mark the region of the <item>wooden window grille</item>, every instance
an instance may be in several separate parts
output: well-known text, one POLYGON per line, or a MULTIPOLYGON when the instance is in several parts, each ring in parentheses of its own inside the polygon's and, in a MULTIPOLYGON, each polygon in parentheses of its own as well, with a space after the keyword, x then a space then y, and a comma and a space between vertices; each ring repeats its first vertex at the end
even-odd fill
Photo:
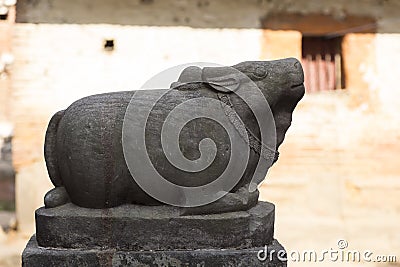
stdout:
POLYGON ((333 90, 341 89, 345 87, 344 79, 342 49, 342 37, 307 36, 303 36, 302 41, 302 62, 305 75, 305 84, 307 92, 313 92, 333 90))

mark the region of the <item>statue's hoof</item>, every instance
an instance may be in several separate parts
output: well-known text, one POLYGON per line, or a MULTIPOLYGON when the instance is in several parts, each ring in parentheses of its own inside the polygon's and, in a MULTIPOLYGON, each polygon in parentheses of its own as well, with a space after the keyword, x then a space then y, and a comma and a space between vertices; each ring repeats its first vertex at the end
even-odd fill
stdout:
POLYGON ((44 198, 44 203, 46 208, 52 208, 60 206, 70 202, 70 200, 67 192, 64 187, 57 187, 47 192, 44 198))
POLYGON ((203 206, 195 207, 183 208, 179 211, 181 216, 196 215, 219 214, 222 213, 231 212, 244 211, 248 210, 253 207, 258 203, 259 191, 257 190, 250 192, 248 190, 248 185, 243 186, 245 187, 239 188, 238 192, 232 193, 227 193, 226 195, 214 202, 203 206))

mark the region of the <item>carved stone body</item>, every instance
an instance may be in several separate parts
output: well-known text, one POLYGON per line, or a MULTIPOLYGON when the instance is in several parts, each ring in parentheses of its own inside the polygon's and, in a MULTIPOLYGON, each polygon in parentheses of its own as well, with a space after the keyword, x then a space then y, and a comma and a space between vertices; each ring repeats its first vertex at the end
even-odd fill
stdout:
MULTIPOLYGON (((45 158, 50 178, 56 188, 49 192, 45 198, 46 207, 54 207, 70 201, 79 206, 91 208, 108 208, 130 203, 149 205, 162 204, 145 193, 133 179, 125 161, 121 140, 124 116, 128 105, 136 91, 127 91, 102 94, 86 97, 75 102, 65 110, 56 113, 50 121, 46 135, 45 158)), ((160 139, 160 131, 163 122, 170 111, 183 101, 199 97, 208 97, 221 101, 221 96, 227 99, 256 140, 261 139, 260 129, 252 111, 234 92, 202 82, 198 82, 198 79, 219 83, 224 81, 224 76, 231 77, 229 68, 221 67, 217 68, 189 68, 183 71, 179 80, 154 107, 146 126, 146 144, 148 153, 155 168, 167 179, 176 184, 187 186, 196 186, 209 183, 224 170, 228 162, 231 148, 227 134, 218 124, 206 119, 196 119, 183 128, 179 140, 181 149, 186 158, 194 160, 199 157, 199 142, 205 138, 211 138, 217 146, 217 154, 212 164, 206 169, 197 173, 190 173, 178 169, 170 163, 164 154, 160 139)), ((303 73, 300 63, 295 58, 275 61, 263 62, 246 62, 231 66, 248 77, 260 88, 272 111, 276 127, 276 151, 283 140, 286 132, 290 125, 293 110, 304 94, 303 73)), ((261 155, 257 149, 251 149, 247 166, 238 184, 230 192, 238 192, 248 185, 261 155)), ((145 93, 149 96, 160 91, 150 90, 145 93)), ((277 158, 276 153, 268 164, 268 168, 277 158)), ((145 94, 139 102, 146 103, 148 99, 145 94)), ((223 113, 222 107, 215 112, 223 113)), ((238 85, 246 87, 246 83, 238 85)))

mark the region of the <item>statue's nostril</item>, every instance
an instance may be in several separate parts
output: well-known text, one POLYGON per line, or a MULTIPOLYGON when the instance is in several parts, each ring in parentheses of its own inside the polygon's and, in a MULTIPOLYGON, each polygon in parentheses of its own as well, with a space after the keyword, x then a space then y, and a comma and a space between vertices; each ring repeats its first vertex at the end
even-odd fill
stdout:
POLYGON ((294 67, 297 69, 300 69, 301 67, 301 65, 299 61, 297 61, 294 63, 294 67))

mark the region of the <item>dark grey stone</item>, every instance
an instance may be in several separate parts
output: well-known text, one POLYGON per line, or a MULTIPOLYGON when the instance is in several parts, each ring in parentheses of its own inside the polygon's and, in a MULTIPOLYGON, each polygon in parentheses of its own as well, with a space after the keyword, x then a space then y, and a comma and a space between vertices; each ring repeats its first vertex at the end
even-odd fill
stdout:
MULTIPOLYGON (((259 141, 261 136, 259 126, 250 108, 233 92, 239 87, 251 90, 243 79, 232 72, 232 68, 240 71, 241 75, 254 82, 261 91, 271 108, 276 127, 276 151, 283 140, 286 132, 290 126, 292 113, 295 107, 304 94, 304 77, 301 65, 295 58, 273 61, 264 61, 245 62, 229 67, 207 68, 201 69, 190 67, 183 71, 177 85, 171 90, 154 106, 146 127, 146 149, 155 168, 164 178, 175 184, 190 187, 208 184, 223 173, 230 159, 231 147, 228 136, 221 126, 203 118, 197 119, 183 128, 180 137, 180 147, 186 158, 193 160, 199 157, 198 143, 205 138, 211 138, 216 145, 218 151, 215 159, 209 167, 197 173, 191 173, 179 169, 170 163, 164 154, 161 146, 160 129, 167 115, 179 104, 189 99, 207 97, 218 100, 232 107, 241 118, 229 117, 233 124, 240 118, 245 124, 247 133, 251 133, 248 144, 251 148, 247 166, 240 180, 230 192, 235 193, 241 188, 247 186, 255 173, 259 182, 264 179, 268 168, 277 160, 277 151, 270 154, 262 154, 260 148, 265 140, 259 141), (256 173, 256 165, 262 160, 263 172, 256 173), (199 76, 206 83, 196 81, 199 76)), ((162 204, 148 195, 141 189, 132 177, 126 164, 121 143, 123 118, 128 105, 135 91, 118 92, 89 96, 75 102, 64 111, 57 112, 50 121, 46 135, 45 150, 45 157, 50 179, 56 187, 65 187, 69 199, 78 206, 90 208, 107 208, 127 204, 157 205, 162 204)), ((137 116, 141 116, 140 107, 148 102, 151 95, 168 89, 146 91, 146 95, 139 99, 137 116)), ((52 194, 46 206, 51 207, 64 204, 65 197, 52 194)), ((216 213, 214 206, 209 206, 210 210, 198 210, 202 213, 216 213)), ((224 115, 224 109, 214 111, 224 115)), ((65 191, 59 190, 52 193, 65 191)))
POLYGON ((53 208, 70 202, 68 193, 66 191, 64 187, 57 187, 47 192, 44 198, 45 207, 48 208, 53 208))
POLYGON ((78 207, 70 203, 54 208, 41 208, 36 211, 36 238, 41 247, 65 248, 114 249, 128 251, 151 250, 209 249, 248 248, 264 246, 272 241, 274 228, 274 205, 267 202, 259 202, 256 206, 246 211, 231 212, 218 214, 182 216, 180 208, 169 206, 142 206, 130 204, 108 209, 91 209, 78 207))
POLYGON ((181 215, 193 215, 210 214, 230 212, 237 211, 244 211, 248 210, 253 207, 257 204, 259 195, 259 191, 257 190, 253 192, 249 192, 247 188, 242 187, 235 193, 227 193, 225 196, 218 200, 209 204, 202 206, 197 207, 181 208, 181 215))
MULTIPOLYGON (((268 62, 245 62, 229 67, 219 67, 207 68, 189 67, 183 70, 178 80, 168 89, 157 89, 138 93, 134 91, 110 93, 86 97, 75 102, 65 110, 57 113, 52 117, 47 130, 45 144, 45 158, 50 178, 55 187, 45 195, 45 207, 36 210, 36 235, 31 239, 23 253, 23 266, 247 266, 286 266, 286 262, 279 259, 284 249, 274 238, 274 205, 267 202, 258 202, 259 191, 255 188, 265 177, 267 170, 278 158, 278 149, 291 123, 292 112, 304 94, 303 73, 300 63, 295 58, 268 62), (161 129, 169 114, 180 104, 197 98, 218 104, 209 107, 206 102, 191 101, 192 105, 179 110, 177 117, 184 116, 185 126, 181 129, 174 123, 171 127, 180 129, 178 139, 168 139, 167 143, 177 141, 178 149, 188 161, 197 160, 200 156, 199 143, 207 137, 212 140, 217 150, 215 157, 210 165, 198 172, 180 169, 171 163, 164 152, 161 140, 161 129), (158 181, 149 185, 180 203, 163 201, 171 205, 164 205, 145 192, 132 177, 133 172, 122 145, 124 118, 131 123, 132 133, 143 133, 144 146, 133 137, 128 144, 135 148, 134 152, 146 151, 153 166, 161 176, 180 187, 171 193, 158 181), (238 182, 229 187, 224 184, 211 192, 202 188, 195 194, 186 188, 209 184, 225 172, 228 163, 237 168, 228 172, 227 179, 238 182), (207 110, 208 114, 217 114, 224 119, 234 138, 226 132, 225 128, 205 116, 191 119, 196 110, 207 110), (224 196, 207 204, 185 205, 191 198, 224 196), (281 251, 272 258, 261 262, 256 255, 268 245, 268 251, 281 251), (259 124, 259 112, 269 115, 262 118, 262 122, 269 122, 267 129, 259 124), (129 113, 132 96, 135 96, 134 114, 129 113), (231 157, 232 151, 239 151, 237 157, 231 157), (145 111, 147 106, 153 107, 149 113, 145 111), (146 119, 143 124, 135 118, 146 119), (242 153, 246 149, 250 151, 249 155, 242 153), (238 181, 233 178, 237 174, 238 181)), ((139 160, 134 170, 145 170, 141 153, 133 153, 139 160)), ((152 181, 153 176, 147 172, 140 172, 142 181, 152 181)))
POLYGON ((101 249, 65 249, 45 248, 38 246, 34 235, 27 245, 22 255, 22 266, 27 267, 58 266, 56 267, 71 266, 119 266, 148 267, 152 266, 163 267, 254 267, 262 266, 277 267, 287 267, 286 261, 281 261, 278 257, 278 251, 284 251, 284 248, 274 239, 267 247, 267 255, 273 254, 272 261, 268 255, 266 261, 260 261, 257 256, 258 252, 265 249, 265 247, 241 249, 214 249, 150 251, 124 251, 101 249), (269 253, 273 251, 274 249, 275 253, 269 253))

